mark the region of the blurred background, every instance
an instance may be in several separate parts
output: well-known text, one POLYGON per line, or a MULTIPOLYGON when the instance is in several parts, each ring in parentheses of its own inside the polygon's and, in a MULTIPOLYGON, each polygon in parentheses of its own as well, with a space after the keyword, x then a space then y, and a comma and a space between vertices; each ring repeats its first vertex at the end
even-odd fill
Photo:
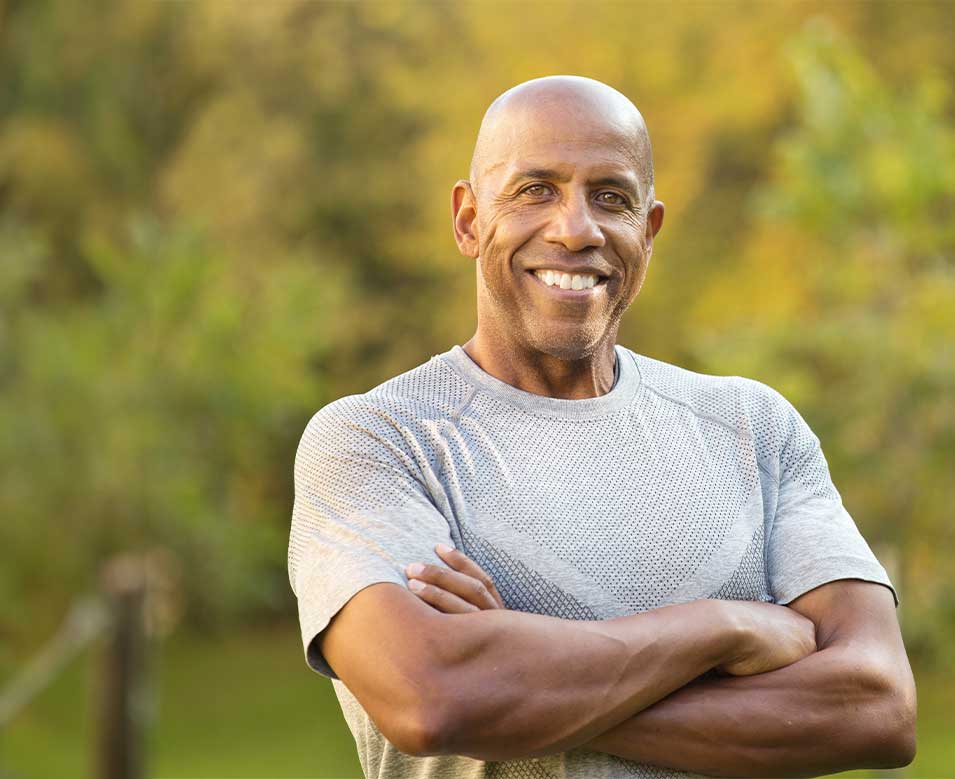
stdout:
POLYGON ((624 320, 619 342, 641 353, 698 371, 755 377, 786 394, 818 435, 844 503, 899 588, 904 636, 919 685, 919 757, 896 775, 927 777, 955 774, 955 583, 951 485, 955 467, 955 14, 951 3, 406 3, 0 2, 0 778, 101 776, 118 645, 103 608, 145 576, 146 639, 129 650, 146 672, 130 706, 145 735, 140 760, 150 777, 359 777, 361 768, 329 681, 306 668, 286 565, 294 451, 310 415, 333 399, 369 388, 471 338, 475 324, 474 262, 458 255, 450 230, 450 187, 465 176, 482 111, 498 93, 527 78, 568 72, 603 80, 632 98, 646 117, 654 147, 657 195, 668 209, 645 286, 624 320))

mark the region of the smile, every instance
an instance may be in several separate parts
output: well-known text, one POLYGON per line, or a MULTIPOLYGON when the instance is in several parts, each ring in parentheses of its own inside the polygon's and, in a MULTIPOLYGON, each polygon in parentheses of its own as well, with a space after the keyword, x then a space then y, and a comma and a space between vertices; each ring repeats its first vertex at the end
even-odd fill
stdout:
POLYGON ((534 281, 535 285, 540 287, 558 298, 570 300, 591 298, 598 294, 602 294, 606 285, 607 278, 588 274, 562 274, 556 271, 540 270, 538 271, 525 271, 534 281))

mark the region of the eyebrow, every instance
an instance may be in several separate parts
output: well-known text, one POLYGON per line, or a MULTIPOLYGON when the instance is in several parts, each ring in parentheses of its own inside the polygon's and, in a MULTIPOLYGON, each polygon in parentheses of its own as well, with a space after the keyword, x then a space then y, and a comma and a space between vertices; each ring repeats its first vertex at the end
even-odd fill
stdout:
MULTIPOLYGON (((518 171, 508 182, 509 186, 528 179, 549 179, 565 183, 570 180, 569 176, 561 174, 554 169, 542 168, 532 168, 518 171)), ((630 193, 635 198, 639 197, 636 188, 630 180, 619 176, 607 175, 588 181, 593 185, 603 185, 614 186, 630 193)))

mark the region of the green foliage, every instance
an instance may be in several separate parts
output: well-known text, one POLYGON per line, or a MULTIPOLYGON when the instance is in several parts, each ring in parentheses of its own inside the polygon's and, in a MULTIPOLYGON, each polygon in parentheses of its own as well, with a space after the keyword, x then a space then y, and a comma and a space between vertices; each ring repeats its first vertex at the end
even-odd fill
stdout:
POLYGON ((248 14, 220 4, 123 6, 107 3, 100 23, 68 6, 17 4, 2 8, 0 163, 0 421, 5 433, 0 444, 0 625, 7 635, 32 643, 51 630, 75 593, 92 587, 101 562, 118 551, 163 546, 178 560, 187 618, 205 624, 271 611, 294 612, 285 566, 294 448, 310 415, 328 401, 364 384, 382 369, 376 361, 405 319, 421 334, 430 326, 401 297, 429 283, 412 269, 413 247, 399 240, 414 224, 414 180, 401 159, 429 121, 425 114, 404 107, 386 82, 415 67, 417 38, 435 34, 427 24, 396 31, 373 7, 261 6, 248 14))
POLYGON ((899 549, 906 630, 926 656, 941 657, 955 599, 940 575, 942 556, 954 546, 942 492, 953 466, 955 411, 944 395, 953 386, 955 146, 951 87, 955 65, 945 4, 835 6, 803 27, 815 6, 774 4, 667 6, 561 4, 431 5, 399 3, 95 4, 0 2, 0 527, 0 633, 22 646, 45 636, 109 553, 162 544, 179 559, 188 617, 209 624, 294 607, 284 572, 294 448, 310 414, 335 397, 363 391, 472 335, 474 324, 474 263, 457 255, 448 220, 449 187, 464 175, 482 110, 504 88, 532 76, 571 72, 601 78, 634 98, 647 118, 654 146, 657 194, 668 206, 646 285, 623 324, 620 341, 636 350, 696 369, 753 376, 785 392, 819 433, 838 488, 867 538, 899 549))
POLYGON ((5 279, 3 393, 0 422, 7 433, 0 448, 0 542, 16 564, 3 567, 1 612, 4 623, 31 622, 51 594, 58 600, 86 587, 99 562, 117 551, 160 544, 178 553, 193 613, 208 616, 282 607, 285 596, 283 537, 274 515, 288 506, 286 457, 319 393, 311 366, 327 352, 325 321, 336 305, 334 276, 320 282, 304 260, 289 257, 254 274, 212 252, 193 233, 144 218, 132 222, 130 240, 122 251, 105 244, 82 247, 89 267, 95 269, 98 294, 52 309, 29 304, 27 280, 42 273, 44 254, 34 247, 7 255, 18 272, 5 279))
POLYGON ((768 294, 765 309, 737 308, 698 345, 715 373, 730 365, 741 374, 769 377, 796 403, 821 437, 846 505, 873 540, 904 549, 896 582, 902 589, 903 610, 915 644, 927 653, 947 652, 943 637, 955 628, 942 593, 944 557, 955 543, 940 486, 955 469, 955 407, 950 400, 955 379, 955 231, 951 218, 955 204, 955 133, 951 123, 951 82, 929 70, 903 89, 888 86, 845 38, 818 19, 793 41, 789 51, 799 89, 792 126, 779 136, 771 180, 753 193, 754 233, 743 262, 712 292, 715 300, 768 294), (760 277, 783 284, 790 298, 782 302, 760 277), (774 234, 791 237, 788 245, 771 239, 774 234))

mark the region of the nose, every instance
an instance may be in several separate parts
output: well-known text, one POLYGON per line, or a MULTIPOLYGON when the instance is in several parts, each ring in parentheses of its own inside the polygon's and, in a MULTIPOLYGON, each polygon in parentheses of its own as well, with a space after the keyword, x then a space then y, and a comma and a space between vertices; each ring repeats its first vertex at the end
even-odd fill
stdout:
POLYGON ((557 207, 543 237, 547 241, 560 243, 569 251, 578 251, 592 247, 601 247, 606 243, 603 233, 593 216, 590 204, 584 195, 564 199, 557 207))

